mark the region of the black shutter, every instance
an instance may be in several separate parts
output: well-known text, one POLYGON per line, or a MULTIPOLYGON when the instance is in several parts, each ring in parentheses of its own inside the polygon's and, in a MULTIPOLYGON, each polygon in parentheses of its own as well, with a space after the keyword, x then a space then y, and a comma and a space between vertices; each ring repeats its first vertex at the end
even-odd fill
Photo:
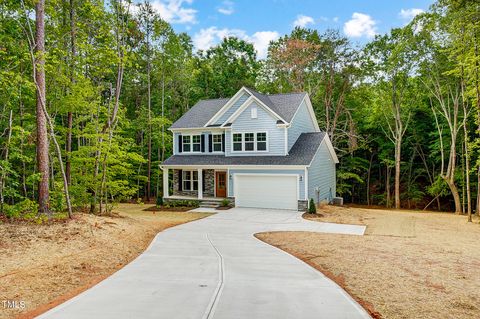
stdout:
POLYGON ((201 175, 202 181, 202 191, 205 192, 206 188, 205 177, 205 173, 203 169, 201 175))
POLYGON ((183 149, 182 140, 183 142, 182 137, 182 135, 179 135, 178 138, 178 152, 181 153, 183 149))
POLYGON ((205 135, 203 134, 201 134, 201 151, 202 153, 205 152, 205 135))
POLYGON ((182 191, 183 189, 183 177, 182 170, 178 170, 178 178, 179 182, 178 187, 178 191, 182 191))
POLYGON ((214 135, 210 134, 208 136, 208 151, 211 152, 213 151, 213 136, 214 135))
POLYGON ((222 151, 225 152, 225 133, 223 133, 222 136, 222 151))

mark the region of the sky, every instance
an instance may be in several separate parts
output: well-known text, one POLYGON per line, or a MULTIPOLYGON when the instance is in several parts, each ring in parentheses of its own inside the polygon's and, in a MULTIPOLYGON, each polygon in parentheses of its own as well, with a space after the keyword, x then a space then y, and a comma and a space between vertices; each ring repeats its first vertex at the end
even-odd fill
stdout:
POLYGON ((408 23, 415 15, 427 10, 433 0, 310 0, 200 0, 150 0, 152 6, 161 16, 165 20, 170 23, 177 32, 187 32, 192 38, 195 48, 205 50, 219 43, 226 36, 236 36, 254 44, 260 59, 266 56, 269 42, 291 32, 295 26, 311 28, 321 31, 328 29, 336 29, 349 38, 353 43, 361 45, 369 41, 377 34, 386 34, 391 28, 403 26, 408 23))

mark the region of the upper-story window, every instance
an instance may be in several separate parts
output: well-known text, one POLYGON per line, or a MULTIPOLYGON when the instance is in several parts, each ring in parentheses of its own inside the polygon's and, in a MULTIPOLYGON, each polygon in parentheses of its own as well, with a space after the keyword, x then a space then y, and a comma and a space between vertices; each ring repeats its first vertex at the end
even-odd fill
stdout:
POLYGON ((221 134, 214 134, 212 136, 213 152, 222 152, 222 143, 223 135, 221 134))
POLYGON ((233 133, 232 140, 233 138, 232 145, 232 152, 240 152, 242 151, 247 152, 263 152, 267 151, 267 132, 259 132, 255 133, 251 132, 246 132, 244 133, 233 133))
POLYGON ((201 139, 200 135, 185 135, 183 136, 182 137, 182 142, 183 152, 201 152, 201 139))

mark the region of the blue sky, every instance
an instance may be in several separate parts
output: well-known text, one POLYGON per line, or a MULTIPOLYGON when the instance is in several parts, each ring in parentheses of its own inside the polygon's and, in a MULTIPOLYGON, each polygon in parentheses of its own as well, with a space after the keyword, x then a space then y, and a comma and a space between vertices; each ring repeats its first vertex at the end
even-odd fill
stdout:
POLYGON ((305 0, 301 1, 285 0, 222 0, 218 1, 208 0, 151 0, 152 6, 166 21, 170 22, 176 31, 183 31, 190 34, 197 49, 205 49, 218 43, 223 37, 233 35, 251 42, 254 44, 260 58, 265 56, 268 42, 291 32, 295 25, 318 29, 322 31, 329 28, 338 29, 355 43, 362 44, 370 40, 376 34, 382 34, 394 27, 398 27, 407 23, 417 14, 428 9, 434 0, 328 0, 305 0))

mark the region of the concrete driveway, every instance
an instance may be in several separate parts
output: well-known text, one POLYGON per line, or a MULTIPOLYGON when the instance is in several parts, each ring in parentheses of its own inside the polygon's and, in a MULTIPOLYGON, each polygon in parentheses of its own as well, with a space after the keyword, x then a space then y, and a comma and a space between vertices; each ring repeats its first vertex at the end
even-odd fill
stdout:
POLYGON ((275 210, 235 208, 204 219, 168 229, 158 234, 148 249, 131 263, 99 284, 61 305, 44 314, 39 318, 179 318, 183 319, 192 318, 330 318, 370 318, 368 314, 347 294, 338 286, 319 272, 292 256, 255 238, 253 234, 266 231, 308 231, 362 235, 366 227, 313 222, 302 219, 299 212, 275 210))

